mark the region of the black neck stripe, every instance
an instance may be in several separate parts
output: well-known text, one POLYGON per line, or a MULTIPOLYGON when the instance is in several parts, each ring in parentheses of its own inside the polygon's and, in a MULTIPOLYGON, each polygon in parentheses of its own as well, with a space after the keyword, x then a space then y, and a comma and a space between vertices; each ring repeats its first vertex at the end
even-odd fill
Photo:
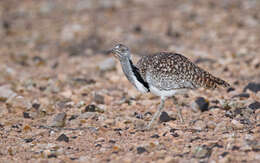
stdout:
POLYGON ((147 88, 148 92, 150 91, 148 83, 144 81, 144 80, 141 76, 138 68, 134 65, 133 64, 131 60, 130 59, 130 64, 134 74, 138 81, 146 88, 147 88))

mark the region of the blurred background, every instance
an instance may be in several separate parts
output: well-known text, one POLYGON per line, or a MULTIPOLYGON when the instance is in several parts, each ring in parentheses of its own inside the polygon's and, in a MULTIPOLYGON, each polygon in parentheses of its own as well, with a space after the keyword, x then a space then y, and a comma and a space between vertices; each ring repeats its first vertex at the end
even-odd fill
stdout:
MULTIPOLYGON (((140 55, 146 55, 160 51, 172 51, 183 53, 188 57, 198 59, 198 57, 212 58, 220 61, 225 57, 232 56, 233 58, 244 56, 253 56, 245 59, 251 59, 259 55, 260 31, 260 2, 257 0, 196 0, 194 1, 170 0, 62 0, 2 0, 0 5, 0 52, 2 70, 5 61, 14 62, 24 66, 32 66, 36 63, 43 63, 57 67, 60 62, 65 62, 58 57, 82 57, 82 64, 88 64, 88 57, 92 57, 96 55, 106 55, 106 51, 117 43, 123 43, 130 47, 133 53, 140 55)), ((222 66, 227 69, 228 65, 222 66)), ((247 72, 241 75, 248 75, 247 72)), ((257 60, 253 64, 258 64, 257 60)))

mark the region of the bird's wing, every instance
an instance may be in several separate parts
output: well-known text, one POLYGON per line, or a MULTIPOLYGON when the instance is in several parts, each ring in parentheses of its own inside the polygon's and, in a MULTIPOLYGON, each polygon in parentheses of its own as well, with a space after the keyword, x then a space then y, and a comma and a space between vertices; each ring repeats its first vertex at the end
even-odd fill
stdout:
POLYGON ((158 53, 152 56, 150 56, 147 60, 147 64, 145 65, 148 65, 146 71, 145 78, 149 84, 150 85, 154 86, 162 90, 183 89, 183 88, 188 89, 192 89, 196 88, 196 84, 191 80, 190 79, 191 73, 194 73, 189 69, 194 69, 192 62, 191 62, 185 57, 179 54, 169 53, 158 53))
POLYGON ((221 86, 228 87, 229 85, 228 83, 212 75, 206 71, 196 65, 183 55, 174 53, 166 53, 162 52, 151 56, 146 57, 141 61, 143 62, 140 67, 141 74, 148 84, 154 86, 159 89, 163 90, 182 89, 184 88, 189 89, 193 89, 201 87, 210 88, 216 88, 217 86, 221 86))
POLYGON ((181 77, 177 75, 165 76, 161 76, 159 77, 154 74, 147 72, 146 74, 146 78, 147 84, 148 82, 150 86, 153 86, 161 90, 166 90, 166 91, 170 90, 181 89, 195 89, 196 87, 192 82, 184 79, 180 78, 181 77))

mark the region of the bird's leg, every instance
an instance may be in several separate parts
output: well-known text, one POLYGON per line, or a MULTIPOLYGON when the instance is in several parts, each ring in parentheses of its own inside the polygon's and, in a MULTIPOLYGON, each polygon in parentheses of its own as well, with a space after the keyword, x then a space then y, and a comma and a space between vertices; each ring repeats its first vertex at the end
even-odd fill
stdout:
POLYGON ((184 120, 182 115, 182 111, 178 106, 177 110, 178 114, 177 112, 180 122, 183 123, 184 123, 184 120))
POLYGON ((149 123, 146 128, 148 131, 150 129, 154 121, 157 119, 164 107, 164 104, 165 100, 162 96, 160 104, 156 112, 153 116, 151 121, 149 123))
POLYGON ((182 115, 182 111, 178 104, 177 98, 174 96, 173 95, 173 100, 174 102, 177 106, 177 114, 179 119, 181 123, 184 123, 184 120, 182 115))

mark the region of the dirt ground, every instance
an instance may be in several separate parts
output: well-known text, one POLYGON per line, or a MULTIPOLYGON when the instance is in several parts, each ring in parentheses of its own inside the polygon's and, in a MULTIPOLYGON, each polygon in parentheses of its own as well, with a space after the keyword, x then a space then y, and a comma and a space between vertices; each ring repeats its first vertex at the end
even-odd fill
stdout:
POLYGON ((43 163, 52 162, 163 162, 208 162, 212 163, 223 162, 260 162, 260 0, 197 0, 191 1, 173 0, 38 0, 0 0, 0 162, 39 162, 43 163), (128 82, 122 71, 119 63, 107 51, 118 43, 123 43, 131 49, 135 64, 139 57, 161 51, 169 51, 181 53, 206 70, 230 83, 233 88, 210 90, 201 89, 170 98, 166 102, 164 112, 149 131, 142 131, 141 128, 148 123, 158 106, 160 98, 150 94, 141 94, 128 82), (177 115, 177 107, 182 109, 184 123, 180 122, 177 115))

